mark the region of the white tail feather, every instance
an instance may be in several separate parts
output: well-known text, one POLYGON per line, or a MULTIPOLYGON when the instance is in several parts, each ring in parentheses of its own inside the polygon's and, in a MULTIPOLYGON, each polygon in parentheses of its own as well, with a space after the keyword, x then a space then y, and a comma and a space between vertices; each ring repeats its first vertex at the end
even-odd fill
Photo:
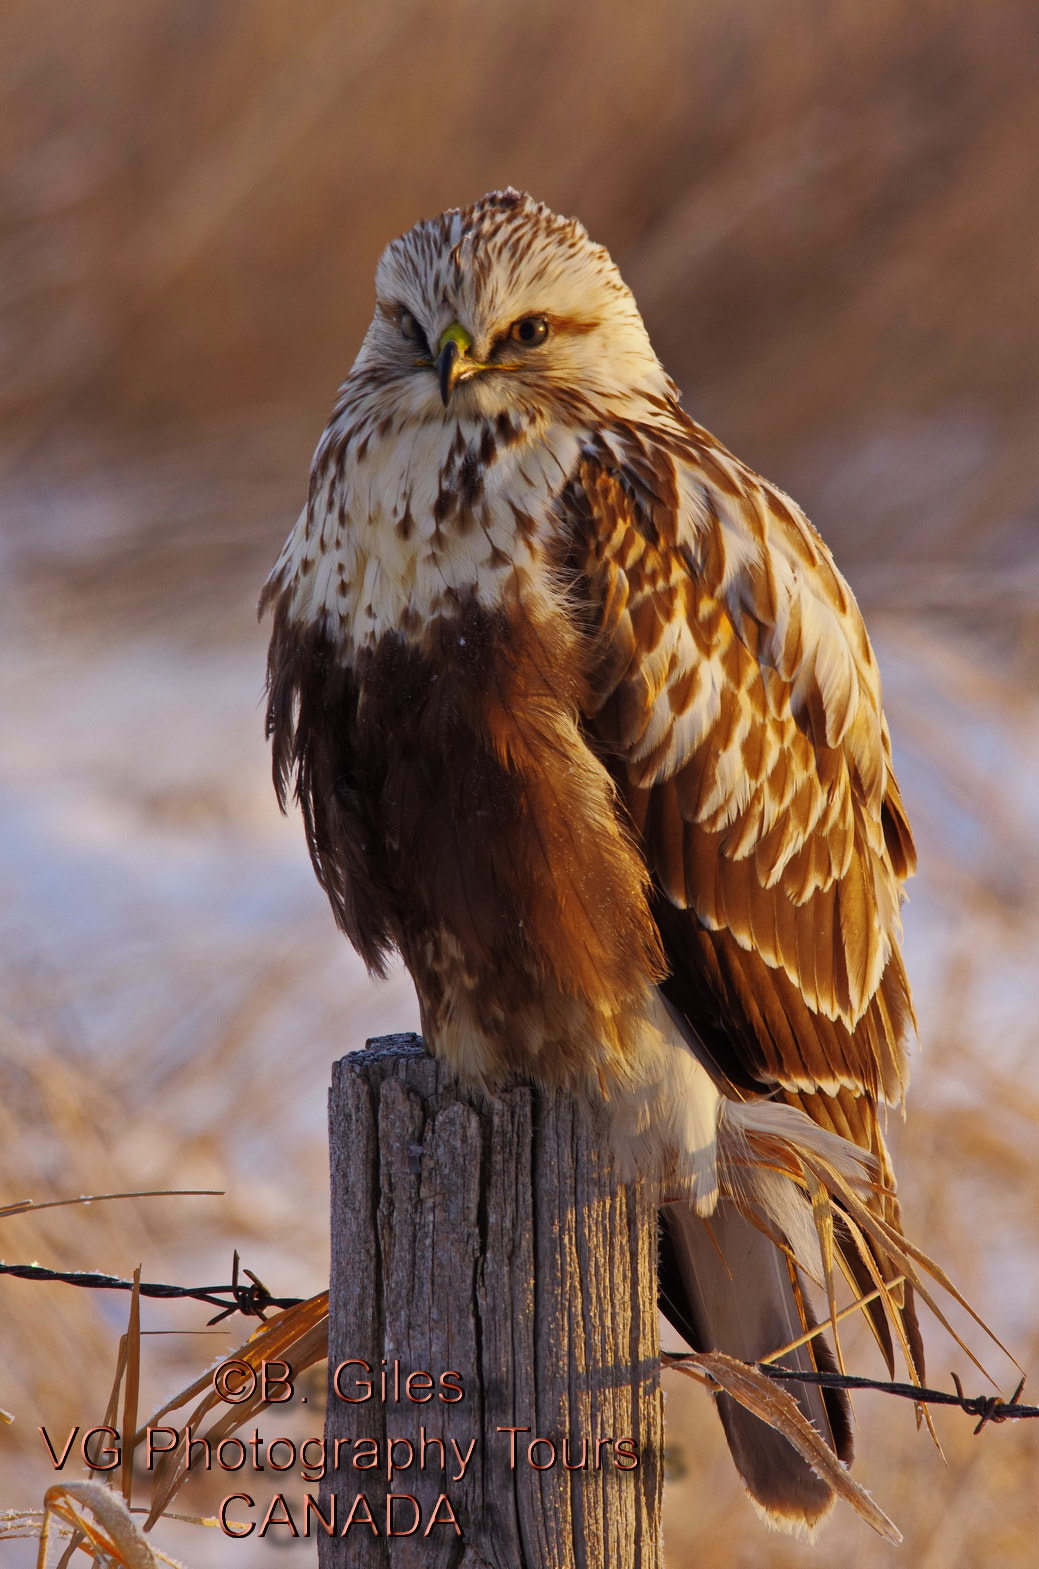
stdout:
POLYGON ((821 1128, 800 1110, 778 1102, 721 1102, 718 1131, 720 1188, 744 1215, 761 1218, 771 1231, 785 1238, 801 1268, 819 1284, 824 1275, 814 1214, 801 1184, 776 1166, 776 1151, 785 1152, 784 1166, 797 1172, 801 1153, 820 1159, 835 1170, 851 1188, 861 1191, 869 1187, 877 1165, 869 1154, 834 1133, 821 1128))

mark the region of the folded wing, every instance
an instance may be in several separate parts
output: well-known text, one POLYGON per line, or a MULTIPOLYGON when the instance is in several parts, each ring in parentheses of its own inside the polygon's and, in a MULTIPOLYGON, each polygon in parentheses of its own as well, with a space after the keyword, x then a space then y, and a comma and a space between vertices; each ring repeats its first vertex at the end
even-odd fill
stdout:
MULTIPOLYGON (((877 666, 857 605, 825 546, 798 508, 672 406, 651 428, 617 423, 588 446, 560 501, 567 552, 563 569, 587 623, 593 664, 587 731, 612 772, 653 878, 653 908, 670 970, 662 988, 733 1097, 767 1095, 789 1103, 877 1157, 876 1211, 898 1229, 894 1182, 878 1119, 878 1103, 900 1101, 906 1078, 905 1037, 912 1023, 911 1000, 899 949, 901 885, 915 864, 913 843, 892 768, 877 666)), ((847 1273, 866 1295, 873 1287, 872 1268, 891 1279, 895 1269, 873 1246, 869 1263, 847 1235, 842 1249, 847 1273)), ((923 1364, 910 1293, 897 1287, 898 1337, 918 1370, 923 1364)), ((881 1308, 872 1304, 872 1323, 890 1365, 893 1340, 881 1308)))

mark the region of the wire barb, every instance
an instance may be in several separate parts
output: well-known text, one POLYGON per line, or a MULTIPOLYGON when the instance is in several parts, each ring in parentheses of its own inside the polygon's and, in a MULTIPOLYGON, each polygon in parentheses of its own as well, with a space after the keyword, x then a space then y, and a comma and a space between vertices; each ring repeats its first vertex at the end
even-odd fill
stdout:
POLYGON ((976 1437, 989 1422, 999 1423, 1020 1416, 1033 1416, 1039 1414, 1039 1407, 1018 1407, 1018 1401, 1025 1384, 1025 1377, 1021 1379, 1009 1401, 1005 1402, 998 1396, 965 1397, 959 1377, 953 1371, 951 1375, 962 1409, 971 1415, 978 1415, 980 1419, 973 1431, 976 1437))
POLYGON ((236 1249, 233 1254, 232 1279, 230 1287, 218 1289, 229 1291, 233 1295, 234 1301, 206 1323, 211 1327, 237 1312, 247 1316, 257 1316, 262 1320, 266 1320, 266 1310, 272 1307, 286 1307, 296 1305, 304 1299, 274 1299, 266 1287, 252 1271, 246 1268, 244 1273, 252 1284, 245 1286, 239 1282, 240 1257, 236 1249))
MULTIPOLYGON (((763 1373, 775 1380, 817 1385, 826 1388, 853 1390, 869 1389, 913 1400, 917 1405, 940 1404, 957 1406, 969 1415, 979 1419, 973 1433, 978 1435, 988 1423, 1001 1423, 1008 1420, 1039 1417, 1039 1406, 1018 1404, 1026 1381, 1023 1376, 1012 1396, 1006 1401, 999 1396, 966 1396, 957 1373, 950 1373, 956 1392, 929 1389, 919 1385, 871 1379, 859 1376, 825 1372, 812 1372, 778 1367, 768 1362, 754 1364, 763 1373)), ((688 1360, 684 1354, 663 1352, 660 1357, 664 1365, 679 1365, 688 1360)))
MULTIPOLYGON (((211 1326, 236 1313, 265 1319, 267 1309, 283 1309, 299 1305, 305 1298, 274 1297, 254 1273, 246 1268, 242 1272, 250 1279, 248 1286, 240 1281, 240 1259, 236 1249, 233 1256, 231 1283, 226 1285, 184 1287, 158 1283, 140 1283, 139 1296, 161 1299, 190 1299, 202 1302, 221 1310, 207 1323, 211 1326)), ((90 1289, 133 1291, 134 1281, 90 1271, 54 1271, 39 1265, 23 1265, 0 1263, 0 1273, 27 1280, 55 1281, 90 1289)))

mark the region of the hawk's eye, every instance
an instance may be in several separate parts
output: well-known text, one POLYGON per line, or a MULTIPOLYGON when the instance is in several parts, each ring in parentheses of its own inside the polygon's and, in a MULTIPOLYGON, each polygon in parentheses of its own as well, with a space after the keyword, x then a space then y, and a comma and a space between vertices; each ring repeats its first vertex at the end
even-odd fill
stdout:
POLYGON ((549 335, 549 323, 545 317, 538 315, 533 315, 518 319, 510 328, 510 338, 526 346, 536 346, 544 343, 549 335))
POLYGON ((399 321, 399 326, 401 333, 404 338, 418 347, 420 351, 428 356, 429 352, 428 344, 423 330, 414 316, 410 311, 403 309, 400 314, 399 321))

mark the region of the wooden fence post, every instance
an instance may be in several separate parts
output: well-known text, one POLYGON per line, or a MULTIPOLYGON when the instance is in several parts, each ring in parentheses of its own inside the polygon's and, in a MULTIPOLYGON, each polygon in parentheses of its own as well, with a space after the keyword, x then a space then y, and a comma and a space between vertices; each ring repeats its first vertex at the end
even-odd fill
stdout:
POLYGON ((654 1210, 642 1191, 614 1184, 587 1114, 571 1100, 522 1085, 489 1100, 461 1089, 414 1036, 389 1036, 336 1063, 330 1100, 332 1211, 328 1451, 339 1441, 337 1470, 325 1480, 325 1520, 336 1494, 336 1535, 319 1534, 319 1564, 325 1569, 636 1569, 661 1569, 660 1524, 662 1409, 659 1391, 654 1210))

